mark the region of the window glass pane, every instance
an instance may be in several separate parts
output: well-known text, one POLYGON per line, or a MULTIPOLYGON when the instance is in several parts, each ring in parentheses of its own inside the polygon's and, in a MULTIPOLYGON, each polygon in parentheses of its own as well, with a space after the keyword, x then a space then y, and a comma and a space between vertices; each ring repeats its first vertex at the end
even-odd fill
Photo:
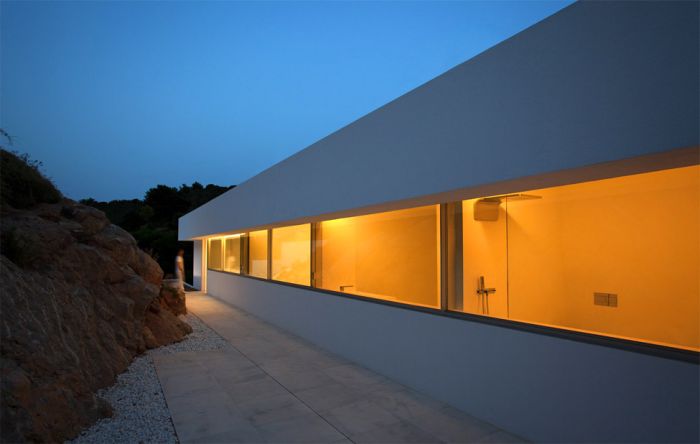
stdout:
POLYGON ((224 237, 224 271, 236 273, 240 273, 241 240, 240 234, 233 237, 224 237))
POLYGON ((316 232, 316 264, 315 287, 380 299, 430 307, 439 307, 439 205, 325 221, 318 224, 316 232))
POLYGON ((248 237, 249 241, 249 260, 248 271, 249 275, 262 278, 267 278, 268 258, 268 231, 265 230, 250 232, 248 237))
POLYGON ((693 166, 524 192, 529 196, 506 197, 490 208, 474 206, 477 200, 465 201, 463 207, 464 297, 462 310, 528 322, 694 349, 700 348, 700 188, 700 167, 693 166), (494 287, 496 292, 488 295, 490 313, 484 313, 482 297, 477 293, 479 276, 485 276, 485 288, 494 287))
POLYGON ((208 268, 216 270, 222 270, 222 243, 220 237, 215 239, 209 239, 208 258, 208 268))
POLYGON ((272 279, 292 283, 303 285, 310 285, 310 268, 311 264, 310 255, 310 224, 303 224, 292 226, 277 228, 272 230, 272 279))

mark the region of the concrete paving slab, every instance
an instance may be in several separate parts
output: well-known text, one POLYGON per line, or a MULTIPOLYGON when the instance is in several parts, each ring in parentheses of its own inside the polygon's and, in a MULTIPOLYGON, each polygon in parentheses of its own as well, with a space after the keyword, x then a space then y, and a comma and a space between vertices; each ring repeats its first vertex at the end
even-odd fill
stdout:
POLYGON ((423 444, 432 443, 443 443, 438 438, 405 421, 386 426, 375 428, 363 433, 357 434, 351 437, 352 441, 359 444, 413 443, 419 443, 423 444))
POLYGON ((370 431, 374 429, 395 425, 401 421, 389 411, 365 399, 360 400, 321 412, 328 420, 333 425, 351 440, 356 436, 370 431))
POLYGON ((363 390, 373 388, 383 382, 387 381, 387 378, 356 365, 352 364, 342 364, 324 369, 324 373, 335 381, 352 388, 363 390))
POLYGON ((433 410, 410 418, 410 422, 414 425, 436 437, 444 442, 457 443, 480 442, 487 436, 499 431, 495 426, 465 414, 451 407, 444 407, 438 410, 433 410))
POLYGON ((323 443, 343 440, 345 437, 321 417, 315 414, 310 414, 282 421, 274 422, 260 426, 261 432, 267 442, 276 443, 323 443))
POLYGON ((309 407, 304 404, 299 402, 291 393, 258 398, 236 405, 236 410, 252 424, 257 427, 274 422, 284 421, 303 416, 307 416, 314 413, 309 407))
POLYGON ((296 391, 295 395, 317 412, 332 410, 331 409, 343 406, 359 400, 363 398, 362 394, 343 385, 336 382, 308 389, 296 391))
POLYGON ((517 437, 335 355, 207 295, 188 293, 188 308, 231 344, 230 348, 214 351, 178 353, 153 357, 180 443, 204 442, 347 443, 524 442, 517 437))

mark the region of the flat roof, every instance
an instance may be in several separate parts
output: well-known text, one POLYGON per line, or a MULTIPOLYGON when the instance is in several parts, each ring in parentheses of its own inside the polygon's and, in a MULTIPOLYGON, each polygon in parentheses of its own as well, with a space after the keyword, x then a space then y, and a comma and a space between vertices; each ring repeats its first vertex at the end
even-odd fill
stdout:
POLYGON ((699 61, 698 2, 577 2, 322 139, 179 219, 179 238, 183 240, 307 219, 459 196, 497 184, 517 183, 518 179, 605 164, 641 156, 648 168, 655 162, 697 162, 697 148, 700 144, 699 61))

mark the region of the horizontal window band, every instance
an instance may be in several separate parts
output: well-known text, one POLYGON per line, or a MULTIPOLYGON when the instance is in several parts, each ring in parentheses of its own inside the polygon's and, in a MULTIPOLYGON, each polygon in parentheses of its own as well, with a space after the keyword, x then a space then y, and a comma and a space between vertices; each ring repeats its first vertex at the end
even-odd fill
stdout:
POLYGON ((564 328, 540 325, 519 321, 478 315, 469 313, 423 307, 409 304, 367 297, 330 290, 230 272, 208 268, 208 271, 216 272, 259 281, 274 284, 326 294, 334 296, 420 312, 427 314, 480 323, 521 331, 601 346, 663 358, 696 364, 700 364, 700 352, 628 339, 618 338, 599 334, 576 331, 564 328))

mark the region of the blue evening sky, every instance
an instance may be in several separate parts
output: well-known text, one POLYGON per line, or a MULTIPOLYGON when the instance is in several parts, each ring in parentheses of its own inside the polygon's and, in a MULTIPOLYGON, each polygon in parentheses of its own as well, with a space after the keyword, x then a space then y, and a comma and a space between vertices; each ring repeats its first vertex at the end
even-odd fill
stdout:
POLYGON ((238 184, 297 151, 572 3, 568 1, 418 2, 24 2, 0 2, 1 45, 0 126, 16 138, 14 148, 44 162, 44 170, 68 197, 104 200, 141 197, 148 188, 160 183, 174 186, 195 181, 225 185, 238 184))

